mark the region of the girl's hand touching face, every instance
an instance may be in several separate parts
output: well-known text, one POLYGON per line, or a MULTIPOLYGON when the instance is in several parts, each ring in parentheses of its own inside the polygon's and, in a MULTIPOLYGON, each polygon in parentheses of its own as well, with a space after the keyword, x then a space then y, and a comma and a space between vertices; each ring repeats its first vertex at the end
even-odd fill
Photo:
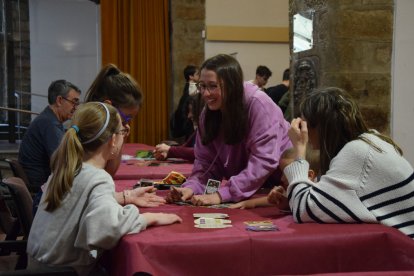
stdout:
POLYGON ((306 153, 306 149, 309 138, 308 137, 308 130, 306 121, 300 118, 294 118, 291 123, 291 127, 288 132, 288 135, 291 141, 296 152, 296 158, 300 158, 305 159, 306 153))

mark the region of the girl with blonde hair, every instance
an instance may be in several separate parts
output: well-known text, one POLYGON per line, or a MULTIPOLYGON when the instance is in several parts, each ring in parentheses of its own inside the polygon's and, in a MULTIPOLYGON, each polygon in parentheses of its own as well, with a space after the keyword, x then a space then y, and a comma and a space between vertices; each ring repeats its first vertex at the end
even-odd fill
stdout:
MULTIPOLYGON (((59 146, 52 157, 51 164, 52 173, 49 179, 30 232, 27 250, 29 257, 29 268, 34 268, 52 266, 72 266, 79 275, 96 274, 97 270, 96 263, 103 250, 113 248, 122 236, 129 233, 137 233, 152 225, 165 225, 182 221, 176 214, 148 213, 141 213, 135 205, 128 204, 126 192, 123 193, 124 206, 119 205, 114 196, 115 188, 112 178, 104 169, 108 161, 117 158, 123 143, 126 130, 116 109, 110 105, 102 103, 90 102, 80 106, 72 120, 73 126, 69 128, 59 146)), ((151 187, 137 189, 136 193, 146 194, 151 187)), ((150 196, 146 195, 143 200, 150 196)))

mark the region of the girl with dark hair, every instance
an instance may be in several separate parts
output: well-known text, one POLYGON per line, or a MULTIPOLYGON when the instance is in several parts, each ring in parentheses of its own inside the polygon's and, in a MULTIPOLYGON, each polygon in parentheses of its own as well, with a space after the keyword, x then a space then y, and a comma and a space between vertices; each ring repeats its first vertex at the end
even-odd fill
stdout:
POLYGON ((294 146, 297 161, 286 167, 284 171, 289 183, 288 191, 289 203, 296 222, 339 223, 380 223, 398 229, 410 237, 414 239, 414 175, 413 168, 403 156, 401 150, 392 139, 373 130, 369 130, 364 121, 358 106, 348 93, 338 88, 326 88, 311 93, 305 97, 300 106, 302 117, 293 120, 288 134, 294 146), (307 179, 309 165, 305 158, 308 141, 314 149, 320 149, 320 164, 321 178, 316 186, 307 179))
POLYGON ((239 63, 232 56, 221 54, 206 60, 201 67, 200 81, 198 87, 206 106, 201 114, 195 147, 195 160, 192 174, 182 187, 171 191, 166 199, 171 202, 191 199, 194 204, 199 205, 217 204, 223 202, 238 201, 248 198, 256 192, 270 176, 274 174, 278 165, 281 153, 287 148, 292 147, 287 134, 289 123, 284 120, 281 111, 266 94, 259 90, 257 86, 247 82, 243 82, 243 74, 239 63), (206 189, 206 185, 209 179, 221 181, 225 180, 226 184, 221 186, 216 193, 202 195, 206 189))
MULTIPOLYGON (((126 131, 124 138, 124 143, 127 139, 130 132, 130 122, 137 114, 140 108, 143 98, 141 88, 134 78, 128 74, 123 72, 113 64, 108 64, 101 69, 94 81, 86 93, 85 100, 87 102, 95 101, 107 103, 115 107, 122 120, 122 124, 126 131)), ((106 165, 105 170, 113 176, 118 169, 121 162, 121 154, 116 159, 112 159, 106 165)), ((122 193, 115 193, 115 197, 121 205, 123 201, 122 193)), ((135 194, 131 193, 130 195, 133 200, 135 198, 135 194)), ((139 206, 139 197, 135 203, 139 206)))
MULTIPOLYGON (((51 161, 52 174, 49 179, 31 229, 28 241, 27 250, 29 257, 29 268, 36 268, 52 266, 72 266, 79 275, 97 275, 96 266, 97 260, 104 250, 114 247, 122 236, 129 233, 137 233, 152 225, 165 225, 182 221, 176 214, 149 213, 140 213, 137 207, 129 202, 125 190, 123 194, 124 206, 119 205, 114 197, 115 186, 111 177, 104 169, 108 161, 118 157, 126 131, 116 109, 108 104, 92 102, 80 106, 72 120, 73 125, 65 134, 51 161)), ((146 187, 135 190, 143 195, 152 187, 146 187)))
POLYGON ((154 155, 157 160, 164 160, 168 158, 179 158, 187 160, 193 162, 195 158, 194 151, 194 146, 199 117, 200 114, 204 105, 201 94, 197 93, 188 98, 187 103, 185 110, 186 110, 187 117, 192 123, 193 132, 187 139, 184 144, 180 145, 169 145, 166 143, 157 144, 154 151, 154 155))

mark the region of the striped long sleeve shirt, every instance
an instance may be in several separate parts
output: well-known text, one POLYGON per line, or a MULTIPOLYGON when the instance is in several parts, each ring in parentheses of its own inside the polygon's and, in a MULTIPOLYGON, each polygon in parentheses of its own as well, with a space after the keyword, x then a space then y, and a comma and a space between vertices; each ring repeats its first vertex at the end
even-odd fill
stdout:
POLYGON ((289 202, 295 221, 299 223, 309 222, 324 223, 380 223, 397 229, 414 239, 414 174, 413 169, 409 162, 396 151, 393 146, 374 135, 367 133, 363 135, 377 146, 382 149, 381 153, 371 145, 359 139, 347 143, 337 155, 331 161, 329 169, 317 184, 308 180, 309 163, 305 162, 294 162, 285 168, 284 172, 289 182, 288 192, 289 202))

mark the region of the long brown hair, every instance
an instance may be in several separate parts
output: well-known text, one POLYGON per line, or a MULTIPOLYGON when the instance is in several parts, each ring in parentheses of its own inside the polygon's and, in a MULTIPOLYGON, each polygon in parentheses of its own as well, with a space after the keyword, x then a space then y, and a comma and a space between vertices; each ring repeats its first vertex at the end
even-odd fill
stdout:
POLYGON ((47 189, 45 201, 47 202, 46 211, 52 212, 59 207, 65 195, 70 191, 75 177, 79 172, 82 166, 83 157, 85 152, 90 153, 95 151, 102 145, 107 142, 113 134, 119 132, 119 122, 120 118, 115 108, 108 104, 93 102, 80 105, 74 114, 72 120, 72 127, 67 130, 59 146, 52 156, 51 163, 52 176, 47 189), (104 128, 107 117, 107 113, 104 104, 109 112, 108 124, 104 130, 104 128))
POLYGON ((305 96, 300 105, 300 111, 302 115, 307 122, 309 128, 313 128, 319 133, 320 157, 320 169, 322 175, 326 173, 329 168, 330 161, 336 156, 346 143, 356 139, 360 139, 374 147, 377 151, 382 152, 382 149, 369 140, 362 136, 363 133, 371 133, 394 146, 397 151, 402 154, 401 150, 391 138, 368 129, 358 106, 349 94, 340 88, 332 87, 317 90, 305 96))
POLYGON ((243 73, 239 63, 230 55, 221 54, 206 60, 202 65, 200 70, 210 70, 215 72, 222 92, 222 109, 213 111, 207 107, 204 123, 204 132, 202 132, 202 140, 203 144, 207 144, 213 140, 222 132, 226 144, 236 144, 242 141, 247 134, 247 114, 244 98, 243 73))
POLYGON ((129 108, 141 105, 143 96, 139 85, 134 78, 133 78, 128 74, 123 72, 113 64, 109 64, 103 67, 86 93, 85 98, 85 102, 95 101, 102 102, 106 100, 110 100, 113 106, 118 107, 129 108))

